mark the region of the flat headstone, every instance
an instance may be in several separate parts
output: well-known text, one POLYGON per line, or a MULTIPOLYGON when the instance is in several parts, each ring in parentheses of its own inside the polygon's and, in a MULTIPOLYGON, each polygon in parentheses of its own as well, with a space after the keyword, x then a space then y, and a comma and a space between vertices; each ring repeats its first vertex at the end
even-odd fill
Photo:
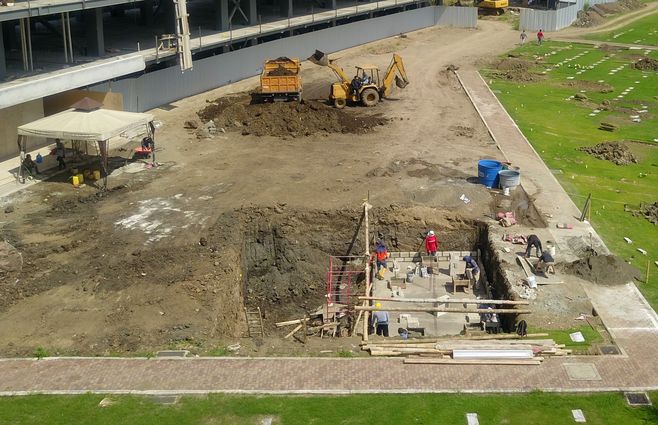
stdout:
POLYGON ((467 425, 479 425, 479 421, 477 413, 467 413, 466 416, 467 421, 467 425))
POLYGON ((575 422, 580 423, 586 423, 586 420, 584 414, 581 409, 576 409, 572 410, 572 415, 574 419, 575 422))
POLYGON ((595 365, 591 363, 565 363, 563 365, 565 369, 570 380, 579 381, 593 381, 602 379, 595 365))
POLYGON ((273 421, 273 418, 271 417, 266 417, 261 420, 261 425, 272 425, 273 421))

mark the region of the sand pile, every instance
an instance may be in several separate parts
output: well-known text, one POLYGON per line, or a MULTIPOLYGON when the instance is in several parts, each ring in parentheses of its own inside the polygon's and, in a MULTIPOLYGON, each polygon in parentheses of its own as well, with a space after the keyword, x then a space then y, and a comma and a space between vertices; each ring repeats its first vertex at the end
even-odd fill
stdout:
POLYGON ((586 280, 603 285, 616 285, 625 284, 636 279, 641 279, 641 273, 636 269, 618 257, 613 255, 594 255, 570 263, 562 264, 557 266, 560 270, 586 280))
POLYGON ((215 126, 230 131, 238 131, 245 135, 285 137, 294 137, 307 136, 318 133, 346 133, 361 134, 369 132, 379 126, 386 124, 388 120, 380 116, 362 114, 354 108, 340 110, 316 101, 292 102, 281 102, 265 104, 252 104, 248 95, 219 98, 197 113, 201 120, 206 123, 212 120, 215 126))
POLYGON ((626 165, 638 163, 637 159, 628 148, 626 145, 615 142, 605 142, 592 146, 580 147, 579 150, 587 153, 599 159, 610 161, 617 165, 626 165))

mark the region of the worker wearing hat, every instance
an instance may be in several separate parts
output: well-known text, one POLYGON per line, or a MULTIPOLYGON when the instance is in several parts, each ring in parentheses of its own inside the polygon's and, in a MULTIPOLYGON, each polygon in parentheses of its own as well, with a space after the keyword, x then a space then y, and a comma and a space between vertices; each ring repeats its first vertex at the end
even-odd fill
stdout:
POLYGON ((433 256, 435 255, 438 249, 438 241, 435 234, 433 230, 429 230, 425 238, 425 241, 426 251, 428 255, 433 256))
POLYGON ((376 303, 375 306, 378 309, 372 313, 373 321, 376 322, 376 334, 381 336, 388 337, 389 335, 389 329, 388 325, 389 321, 389 316, 388 312, 381 310, 381 303, 376 303))

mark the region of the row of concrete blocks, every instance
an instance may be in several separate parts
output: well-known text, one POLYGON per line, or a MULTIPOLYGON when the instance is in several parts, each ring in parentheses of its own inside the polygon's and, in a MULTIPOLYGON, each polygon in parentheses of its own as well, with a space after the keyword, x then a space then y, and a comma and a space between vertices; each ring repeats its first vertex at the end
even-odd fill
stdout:
MULTIPOLYGON (((426 260, 430 258, 425 253, 413 252, 390 252, 390 258, 393 259, 404 262, 404 261, 411 262, 417 262, 422 259, 426 260)), ((438 251, 435 257, 436 261, 449 261, 451 255, 453 255, 460 259, 464 256, 469 255, 477 259, 477 252, 473 251, 438 251)))

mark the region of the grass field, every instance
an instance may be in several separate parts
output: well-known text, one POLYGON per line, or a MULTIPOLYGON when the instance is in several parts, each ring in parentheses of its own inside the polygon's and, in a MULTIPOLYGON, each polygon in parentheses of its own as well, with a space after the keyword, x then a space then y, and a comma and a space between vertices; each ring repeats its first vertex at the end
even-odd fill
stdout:
POLYGON ((658 12, 618 29, 607 33, 590 35, 586 38, 597 40, 622 43, 647 45, 650 46, 658 46, 658 12))
POLYGON ((624 211, 625 203, 632 209, 638 208, 641 202, 650 203, 658 201, 658 98, 658 72, 644 72, 630 67, 631 63, 643 56, 658 58, 658 53, 633 50, 611 51, 575 44, 550 42, 540 46, 531 44, 516 49, 512 54, 532 62, 531 72, 540 74, 541 80, 532 82, 520 82, 501 77, 490 70, 482 70, 493 90, 521 129, 577 205, 582 206, 588 194, 593 193, 591 222, 611 250, 636 266, 645 277, 646 269, 650 271, 649 283, 638 285, 653 307, 658 308, 658 269, 654 263, 658 258, 658 228, 647 220, 624 211), (638 164, 618 166, 608 161, 597 159, 579 150, 578 147, 594 145, 600 142, 630 140, 637 141, 627 144, 639 160, 638 164), (609 132, 597 129, 602 121, 619 125, 619 131, 609 132), (608 111, 600 106, 605 101, 609 102, 608 111), (574 99, 576 95, 588 97, 581 101, 574 99), (647 256, 638 252, 636 248, 647 250, 647 256), (631 238, 633 244, 625 243, 624 237, 631 238), (632 117, 639 117, 640 122, 633 122, 632 117))
MULTIPOLYGON (((613 393, 586 395, 530 393, 514 395, 476 395, 454 394, 319 396, 239 396, 211 395, 206 398, 182 397, 175 405, 161 405, 145 397, 127 396, 109 396, 115 403, 103 408, 97 406, 104 396, 91 394, 76 396, 32 396, 0 398, 0 423, 4 425, 12 424, 29 425, 74 424, 79 425, 128 424, 135 425, 148 424, 261 425, 264 418, 273 418, 272 424, 294 425, 353 424, 405 425, 410 424, 466 424, 466 413, 477 413, 480 424, 535 425, 574 424, 571 409, 582 409, 588 424, 640 425, 658 423, 658 409, 654 407, 629 407, 621 394, 613 393)), ((658 393, 651 393, 650 397, 655 398, 658 393)))

